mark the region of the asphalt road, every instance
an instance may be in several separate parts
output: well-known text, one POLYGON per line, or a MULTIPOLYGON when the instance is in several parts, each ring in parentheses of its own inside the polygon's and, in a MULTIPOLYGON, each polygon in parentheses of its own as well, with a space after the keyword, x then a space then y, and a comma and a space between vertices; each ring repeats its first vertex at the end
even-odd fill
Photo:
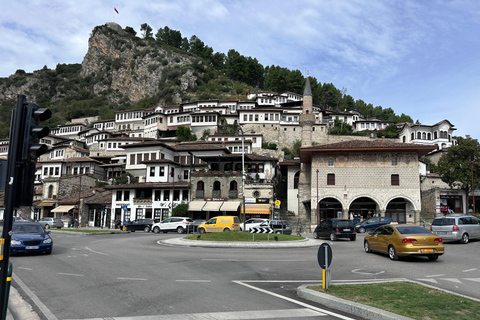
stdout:
MULTIPOLYGON (((181 247, 160 245, 157 240, 180 236, 175 234, 158 234, 138 232, 127 234, 89 235, 53 231, 54 249, 52 255, 17 256, 11 257, 14 273, 13 284, 26 299, 31 301, 38 314, 45 319, 83 319, 128 317, 132 319, 281 319, 338 319, 357 318, 349 315, 340 315, 336 312, 297 297, 295 288, 304 283, 321 283, 321 270, 317 262, 318 247, 283 249, 208 248, 181 247)), ((360 235, 355 242, 344 240, 333 242, 319 239, 319 245, 323 242, 330 242, 333 251, 332 276, 333 283, 347 281, 363 281, 379 279, 406 278, 480 299, 480 293, 474 288, 480 281, 479 259, 478 255, 480 242, 472 242, 466 245, 447 244, 446 254, 434 262, 424 258, 414 258, 391 262, 386 255, 366 254, 363 250, 363 236, 360 235)))

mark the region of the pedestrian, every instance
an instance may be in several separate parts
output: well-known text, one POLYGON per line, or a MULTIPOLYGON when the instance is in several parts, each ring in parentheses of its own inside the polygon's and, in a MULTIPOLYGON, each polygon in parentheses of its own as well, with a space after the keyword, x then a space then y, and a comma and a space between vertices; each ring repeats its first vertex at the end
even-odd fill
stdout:
POLYGON ((449 206, 448 208, 448 212, 449 214, 453 214, 454 212, 449 206))

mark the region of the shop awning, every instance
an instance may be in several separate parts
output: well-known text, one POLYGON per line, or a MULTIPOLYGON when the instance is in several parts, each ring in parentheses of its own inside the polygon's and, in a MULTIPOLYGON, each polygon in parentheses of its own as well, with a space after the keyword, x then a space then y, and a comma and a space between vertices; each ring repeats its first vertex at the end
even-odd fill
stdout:
POLYGON ((237 211, 239 206, 241 203, 241 201, 228 201, 224 202, 220 209, 220 211, 237 211))
POLYGON ((54 205, 55 204, 57 203, 55 202, 40 202, 42 203, 38 204, 38 206, 49 207, 54 205))
POLYGON ((202 211, 203 206, 205 205, 206 201, 192 201, 188 203, 190 204, 189 205, 188 210, 191 211, 202 211))
MULTIPOLYGON (((245 213, 248 214, 270 214, 271 212, 271 205, 269 204, 246 204, 245 207, 245 213)), ((243 213, 243 206, 241 206, 241 213, 243 213)))
POLYGON ((205 205, 202 210, 203 211, 220 211, 220 208, 224 202, 222 201, 207 201, 205 205))
POLYGON ((76 206, 72 205, 67 205, 69 206, 59 206, 55 208, 52 210, 50 211, 53 212, 67 212, 74 208, 76 206))

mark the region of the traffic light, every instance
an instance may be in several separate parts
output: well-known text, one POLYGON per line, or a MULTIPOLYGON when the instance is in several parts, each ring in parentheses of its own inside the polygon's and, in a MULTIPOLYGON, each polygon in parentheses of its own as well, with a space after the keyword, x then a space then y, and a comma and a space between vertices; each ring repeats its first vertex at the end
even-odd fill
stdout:
POLYGON ((40 124, 41 122, 49 119, 53 113, 48 109, 42 108, 33 103, 29 103, 26 109, 24 121, 25 125, 23 133, 23 141, 21 145, 21 160, 24 165, 20 174, 20 182, 17 191, 20 192, 19 205, 31 206, 33 202, 35 174, 36 170, 36 164, 38 157, 48 151, 48 147, 44 144, 40 144, 40 140, 44 137, 48 135, 50 131, 48 127, 42 126, 40 124))

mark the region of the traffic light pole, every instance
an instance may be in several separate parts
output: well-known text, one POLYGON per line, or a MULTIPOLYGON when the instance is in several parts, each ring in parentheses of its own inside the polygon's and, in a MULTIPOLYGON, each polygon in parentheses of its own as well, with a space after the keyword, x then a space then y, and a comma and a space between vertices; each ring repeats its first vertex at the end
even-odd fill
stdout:
POLYGON ((13 212, 17 202, 17 197, 19 196, 16 192, 19 181, 19 174, 23 166, 20 160, 21 156, 21 144, 23 140, 22 131, 24 126, 22 122, 26 111, 26 97, 23 95, 18 95, 17 100, 17 106, 12 115, 10 130, 9 147, 7 165, 7 169, 5 191, 5 201, 4 222, 2 236, 4 243, 2 250, 3 260, 1 260, 0 277, 0 316, 5 320, 8 303, 7 296, 7 281, 11 281, 11 279, 7 279, 8 275, 8 269, 10 253, 13 218, 13 212))

